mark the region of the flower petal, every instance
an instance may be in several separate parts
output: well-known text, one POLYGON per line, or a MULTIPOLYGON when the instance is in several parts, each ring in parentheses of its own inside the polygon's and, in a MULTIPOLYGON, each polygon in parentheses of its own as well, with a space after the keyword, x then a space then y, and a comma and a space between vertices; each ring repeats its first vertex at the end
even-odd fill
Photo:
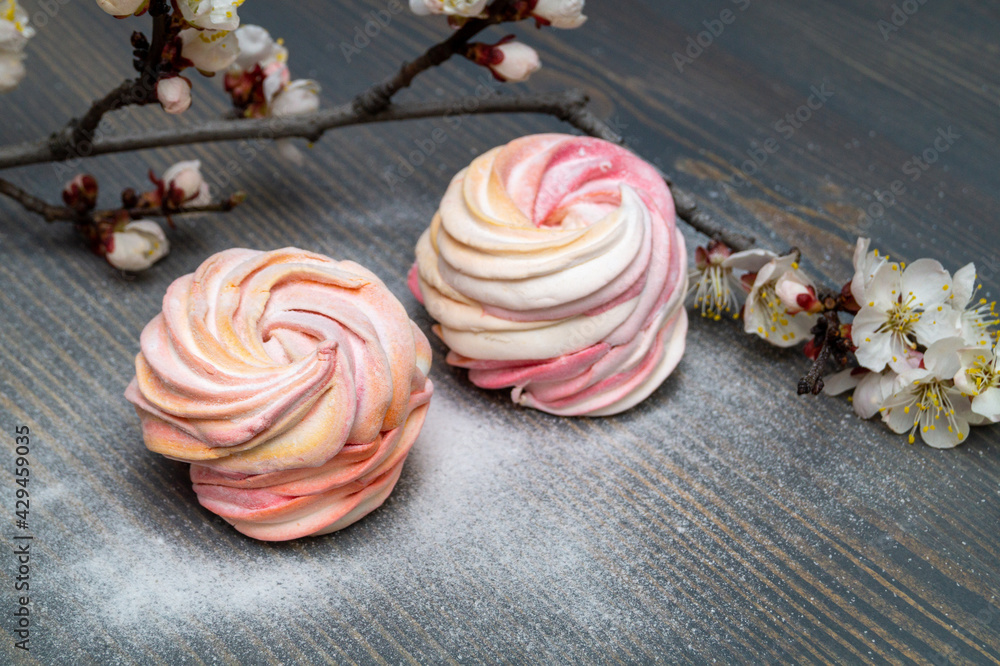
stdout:
POLYGON ((905 301, 910 296, 915 297, 917 307, 929 309, 948 300, 952 293, 951 289, 952 281, 951 275, 938 261, 930 259, 920 259, 907 266, 902 275, 901 282, 901 292, 905 301))
POLYGON ((911 328, 918 343, 929 346, 941 340, 961 335, 962 329, 960 318, 961 314, 953 308, 947 305, 935 305, 928 311, 923 312, 911 328))
POLYGON ((878 330, 886 320, 884 313, 872 308, 863 308, 854 321, 852 335, 854 343, 857 347, 856 354, 860 365, 873 371, 880 372, 892 358, 892 333, 878 330))
POLYGON ((907 432, 913 428, 916 418, 916 400, 911 391, 905 390, 901 393, 897 394, 890 399, 883 408, 882 414, 883 420, 892 431, 899 434, 907 432))
POLYGON ((734 253, 722 262, 723 267, 742 271, 755 272, 759 271, 769 262, 777 258, 776 254, 768 250, 760 249, 754 249, 734 253))
POLYGON ((958 430, 949 430, 942 420, 941 423, 936 423, 926 428, 919 428, 923 442, 934 448, 943 449, 947 449, 956 447, 966 439, 969 433, 970 428, 966 422, 960 422, 958 430))
POLYGON ((938 341, 929 347, 924 356, 924 366, 934 377, 944 380, 953 378, 961 369, 961 359, 958 351, 966 346, 964 340, 959 337, 949 337, 938 341))
POLYGON ((864 291, 864 299, 858 304, 864 307, 873 307, 885 313, 896 305, 901 291, 901 273, 899 264, 893 263, 885 263, 876 270, 870 283, 864 291))
POLYGON ((871 418, 877 414, 889 396, 893 395, 897 387, 898 374, 890 370, 884 373, 869 373, 862 378, 853 396, 853 406, 858 416, 864 419, 871 418))
POLYGON ((824 384, 823 393, 833 396, 839 395, 849 390, 855 389, 864 378, 872 373, 862 368, 849 368, 842 371, 835 373, 824 378, 824 384))
POLYGON ((974 263, 970 263, 957 271, 954 275, 952 289, 955 295, 956 306, 962 309, 966 307, 971 300, 975 291, 975 287, 977 276, 976 268, 974 263))
POLYGON ((993 388, 987 390, 981 394, 972 399, 971 408, 974 413, 982 416, 988 419, 993 423, 1000 422, 1000 388, 993 388))

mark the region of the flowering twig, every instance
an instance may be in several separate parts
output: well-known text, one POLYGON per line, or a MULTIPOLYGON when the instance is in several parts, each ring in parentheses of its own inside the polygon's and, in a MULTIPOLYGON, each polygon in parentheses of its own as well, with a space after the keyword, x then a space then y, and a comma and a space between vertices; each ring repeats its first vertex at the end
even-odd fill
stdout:
POLYGON ((134 219, 145 217, 171 217, 198 213, 219 212, 229 212, 242 201, 242 196, 238 194, 222 200, 203 205, 172 207, 166 206, 144 207, 134 207, 84 212, 80 212, 70 207, 51 204, 33 195, 4 179, 0 179, 0 193, 11 198, 19 203, 27 210, 41 216, 48 222, 72 222, 78 224, 89 224, 96 220, 124 212, 134 219))
POLYGON ((417 58, 403 64, 395 74, 356 96, 352 102, 352 109, 360 115, 375 115, 388 107, 394 95, 404 88, 408 87, 419 74, 442 64, 453 56, 464 52, 469 41, 476 35, 490 26, 516 19, 511 10, 516 4, 510 0, 498 0, 490 5, 488 18, 474 18, 467 21, 447 39, 434 45, 417 58))
MULTIPOLYGON (((587 134, 624 145, 624 139, 586 108, 587 96, 578 89, 559 93, 483 99, 471 95, 450 100, 392 105, 394 95, 411 84, 418 75, 445 62, 455 55, 466 54, 471 38, 491 26, 534 16, 535 3, 512 0, 494 0, 482 16, 455 18, 459 26, 451 35, 404 65, 392 76, 356 96, 351 102, 323 111, 287 117, 231 118, 209 121, 193 127, 154 130, 117 136, 95 137, 94 132, 105 114, 133 103, 149 103, 162 67, 164 50, 171 33, 170 5, 164 0, 153 0, 148 7, 154 21, 152 39, 140 68, 140 78, 125 81, 108 94, 95 102, 84 116, 45 140, 0 147, 0 169, 151 148, 233 140, 301 138, 316 142, 330 129, 361 124, 444 116, 501 113, 543 113, 560 119, 587 134)), ((673 192, 678 216, 697 230, 736 249, 752 246, 753 240, 726 230, 698 207, 695 198, 666 179, 673 192)), ((9 184, 0 191, 48 220, 61 219, 80 220, 80 211, 51 205, 9 184)), ((140 56, 146 40, 137 34, 133 42, 140 56)))
POLYGON ((152 40, 144 63, 138 78, 126 80, 103 97, 95 101, 81 119, 70 121, 65 132, 53 134, 51 141, 54 152, 68 156, 81 153, 82 143, 91 141, 95 131, 106 113, 137 103, 146 103, 150 98, 154 90, 171 20, 168 3, 158 0, 150 3, 149 13, 153 16, 152 40))

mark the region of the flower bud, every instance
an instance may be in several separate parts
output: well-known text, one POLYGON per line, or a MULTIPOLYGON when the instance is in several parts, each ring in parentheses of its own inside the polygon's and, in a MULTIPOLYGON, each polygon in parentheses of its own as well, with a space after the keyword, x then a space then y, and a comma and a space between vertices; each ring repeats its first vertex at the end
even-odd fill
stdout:
POLYGON ((78 174, 64 186, 62 197, 65 204, 77 211, 82 212, 92 210, 96 205, 98 194, 98 182, 91 174, 78 174))
POLYGON ((474 44, 470 45, 467 57, 478 64, 488 67, 496 78, 501 81, 514 82, 524 82, 535 72, 541 68, 539 55, 533 48, 524 44, 513 40, 511 36, 494 45, 480 44, 474 44))
POLYGON ((177 162, 165 171, 162 177, 164 196, 163 204, 168 207, 178 207, 184 203, 195 206, 202 205, 209 203, 210 197, 208 186, 203 177, 200 170, 201 164, 199 160, 177 162))
POLYGON ((125 225, 123 229, 112 234, 105 257, 112 266, 124 271, 137 272, 147 269, 169 252, 169 243, 162 228, 156 223, 146 220, 138 220, 125 225))
POLYGON ((571 29, 580 27, 588 18, 582 14, 586 0, 539 0, 531 14, 541 23, 548 24, 556 28, 571 29))
POLYGON ((117 17, 122 18, 132 15, 137 14, 146 9, 149 0, 97 0, 98 6, 107 13, 117 17))
POLYGON ((165 111, 170 114, 181 114, 190 107, 192 99, 191 94, 191 84, 187 79, 178 76, 162 79, 158 82, 156 90, 157 98, 165 111))
POLYGON ((793 315, 804 311, 817 314, 823 307, 816 297, 815 289, 809 282, 808 278, 796 269, 785 273, 778 279, 775 285, 775 293, 781 301, 789 315, 793 315))
POLYGON ((314 81, 302 79, 291 83, 274 97, 271 107, 271 114, 276 117, 281 117, 313 113, 317 111, 320 103, 319 96, 319 86, 314 81))
POLYGON ((236 60, 239 54, 239 43, 234 32, 219 30, 201 30, 190 28, 181 31, 179 36, 182 44, 182 56, 191 62, 194 67, 203 72, 214 73, 228 69, 236 60))
POLYGON ((479 16, 484 12, 489 0, 410 0, 410 8, 416 15, 444 14, 450 16, 473 17, 479 16))

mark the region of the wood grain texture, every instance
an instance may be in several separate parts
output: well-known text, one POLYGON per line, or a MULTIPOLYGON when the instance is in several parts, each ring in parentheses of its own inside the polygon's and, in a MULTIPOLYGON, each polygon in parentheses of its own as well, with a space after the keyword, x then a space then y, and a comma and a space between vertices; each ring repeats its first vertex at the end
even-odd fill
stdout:
MULTIPOLYGON (((805 360, 739 334, 732 325, 693 321, 688 354, 675 375, 641 407, 610 419, 562 419, 515 408, 502 393, 480 391, 443 363, 444 349, 435 341, 437 391, 425 428, 388 503, 359 524, 332 536, 279 545, 252 542, 197 506, 183 467, 145 451, 133 410, 123 399, 142 327, 157 311, 167 284, 214 252, 238 245, 270 250, 290 244, 363 263, 382 276, 426 331, 431 322, 404 288, 413 249, 451 175, 478 153, 526 133, 566 130, 555 120, 531 116, 468 117, 457 127, 433 120, 339 130, 308 151, 304 169, 290 169, 268 150, 249 156, 226 144, 97 158, 77 167, 41 166, 11 171, 11 180, 53 200, 66 178, 85 166, 104 186, 102 203, 114 204, 116 191, 180 159, 200 158, 219 193, 239 187, 252 195, 236 214, 183 220, 172 235, 173 253, 150 272, 126 281, 85 251, 66 226, 48 225, 0 201, 0 437, 4 442, 2 511, 11 510, 12 429, 31 427, 34 633, 28 658, 12 649, 13 557, 1 556, 3 660, 21 663, 459 663, 536 661, 598 663, 1000 663, 999 431, 981 428, 957 451, 934 451, 855 418, 845 400, 794 396, 805 360), (382 176, 405 161, 437 126, 448 139, 394 191, 382 176)), ((545 67, 525 88, 536 92, 580 85, 636 150, 671 174, 717 216, 776 250, 798 244, 815 274, 837 283, 847 280, 853 238, 862 231, 895 256, 940 258, 951 270, 975 260, 987 291, 1000 290, 1000 171, 999 6, 974 0, 926 3, 885 41, 876 21, 891 18, 893 1, 793 0, 689 3, 678 0, 591 0, 587 27, 571 32, 520 30, 542 53, 545 67), (680 73, 671 56, 728 7, 737 18, 680 73), (950 126, 961 137, 915 182, 902 169, 950 126), (824 83, 834 95, 788 138, 774 127, 824 83), (908 190, 879 218, 865 217, 874 193, 903 178, 908 190), (779 146, 744 184, 736 177, 751 151, 773 137, 779 146)), ((128 75, 128 33, 145 21, 111 21, 88 0, 59 5, 29 47, 29 76, 16 92, 0 98, 0 142, 43 136, 128 75)), ((330 102, 345 100, 447 32, 441 23, 401 13, 348 64, 340 50, 383 0, 254 2, 240 13, 288 39, 294 76, 317 78, 330 102)), ((109 133, 219 116, 226 107, 217 81, 199 80, 190 114, 170 119, 154 108, 117 113, 105 125, 109 133)), ((404 98, 425 99, 495 87, 481 71, 458 61, 423 78, 404 98)), ((4 517, 4 553, 15 528, 4 517)))

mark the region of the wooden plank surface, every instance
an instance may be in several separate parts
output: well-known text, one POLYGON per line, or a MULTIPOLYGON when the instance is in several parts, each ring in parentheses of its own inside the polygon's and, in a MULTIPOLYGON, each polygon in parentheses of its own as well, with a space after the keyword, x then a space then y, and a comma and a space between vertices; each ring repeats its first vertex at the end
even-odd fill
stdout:
MULTIPOLYGON (((117 190, 180 159, 201 158, 209 175, 238 170, 233 182, 252 196, 236 214, 180 221, 169 257, 146 274, 126 280, 83 250, 68 228, 48 225, 0 201, 0 398, 4 511, 12 510, 13 429, 27 424, 32 436, 32 651, 28 657, 13 649, 14 558, 3 555, 3 660, 21 663, 315 663, 598 662, 999 663, 1000 657, 999 431, 978 428, 963 447, 945 452, 909 445, 879 424, 857 421, 845 400, 795 397, 804 359, 741 335, 730 325, 693 321, 687 354, 677 373, 640 408, 610 419, 563 419, 515 408, 503 393, 480 391, 443 363, 444 349, 435 341, 433 409, 392 498, 373 515, 337 535, 276 545, 247 540, 197 505, 183 467, 145 451, 132 408, 122 399, 143 324, 157 312, 166 286, 214 252, 237 245, 269 250, 290 244, 361 262, 380 274, 426 331, 431 323, 404 287, 413 247, 451 176, 479 152, 523 134, 566 129, 552 118, 508 116, 465 119, 457 129, 435 120, 346 129, 327 136, 295 171, 267 151, 249 158, 224 144, 98 158, 81 166, 99 177, 110 205, 117 190), (437 127, 446 127, 447 141, 394 191, 384 179, 437 127)), ((853 238, 863 232, 895 256, 940 258, 951 270, 975 260, 987 291, 999 290, 1000 4, 970 0, 925 3, 885 40, 877 22, 894 14, 889 0, 721 0, 711 3, 653 0, 591 1, 586 28, 570 32, 521 30, 541 50, 545 68, 523 88, 541 91, 579 85, 636 150, 672 174, 714 214, 773 248, 803 247, 809 270, 832 281, 847 281, 853 238), (672 58, 727 8, 735 18, 681 73, 672 58), (960 136, 917 181, 903 169, 949 128, 960 136), (793 133, 776 125, 822 86, 833 94, 793 133), (882 216, 865 218, 874 196, 899 178, 907 190, 882 216), (779 148, 743 182, 737 177, 751 153, 773 137, 779 148)), ((29 77, 15 93, 0 98, 0 142, 44 136, 128 74, 127 34, 143 20, 115 22, 85 1, 57 5, 29 47, 29 77)), ((383 0, 254 2, 240 12, 288 40, 293 75, 316 78, 330 102, 345 99, 446 33, 441 23, 401 13, 348 64, 340 49, 383 0)), ((109 132, 218 116, 226 108, 217 81, 198 80, 195 108, 177 120, 150 108, 113 116, 109 132)), ((473 92, 489 80, 469 64, 453 63, 421 80, 403 99, 473 92)), ((71 173, 56 165, 11 171, 9 178, 51 199, 71 173)), ((4 553, 16 529, 4 517, 4 553)))

